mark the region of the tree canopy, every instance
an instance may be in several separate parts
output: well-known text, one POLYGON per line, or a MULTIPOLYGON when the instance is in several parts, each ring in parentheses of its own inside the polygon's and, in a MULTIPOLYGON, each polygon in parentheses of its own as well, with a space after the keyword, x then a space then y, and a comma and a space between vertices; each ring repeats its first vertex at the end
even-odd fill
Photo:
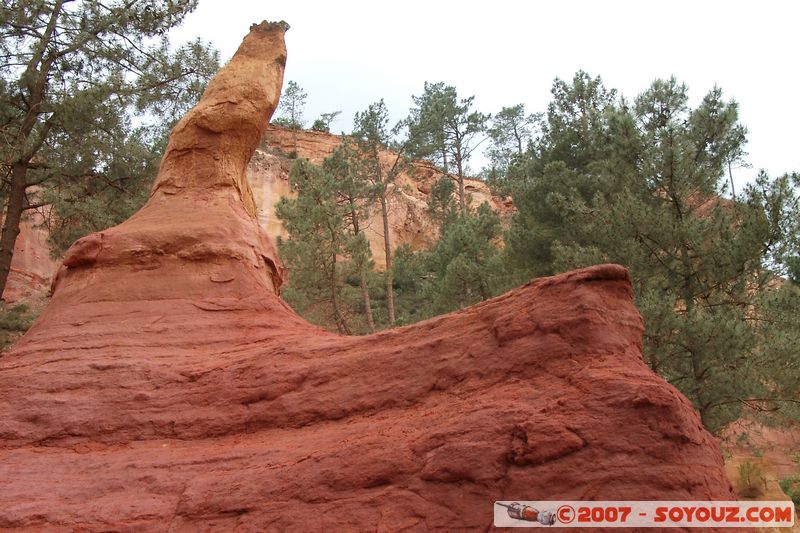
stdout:
POLYGON ((289 80, 280 98, 277 113, 278 115, 273 122, 292 129, 302 129, 305 123, 304 116, 307 99, 307 94, 295 81, 289 80))
POLYGON ((196 7, 196 0, 150 1, 146 2, 41 0, 33 2, 5 1, 0 8, 0 100, 0 128, 4 201, 6 212, 0 244, 0 291, 4 288, 23 211, 48 202, 53 204, 51 229, 56 250, 61 250, 74 235, 111 224, 129 215, 153 171, 168 129, 198 98, 208 79, 218 68, 218 54, 199 39, 173 50, 165 35, 196 7))
POLYGON ((638 307, 646 323, 644 352, 649 365, 682 390, 696 405, 707 428, 717 429, 739 416, 743 406, 791 411, 798 392, 796 385, 779 386, 787 367, 800 368, 800 357, 774 348, 798 337, 797 293, 787 286, 778 298, 770 289, 797 254, 797 186, 788 175, 772 181, 763 173, 736 201, 728 199, 727 163, 741 156, 747 131, 739 122, 737 103, 725 99, 720 88, 712 88, 696 108, 689 108, 687 88, 674 78, 656 81, 630 104, 603 87, 601 80, 579 72, 572 84, 556 81, 543 136, 530 148, 512 176, 516 215, 508 233, 507 255, 523 271, 536 276, 603 262, 621 263, 631 270, 638 307), (775 335, 785 340, 763 342, 775 335))
POLYGON ((449 173, 450 165, 454 166, 458 182, 459 207, 462 212, 466 211, 466 196, 464 188, 464 180, 468 171, 468 162, 475 151, 484 140, 489 116, 473 109, 474 96, 460 99, 455 88, 441 82, 432 84, 425 82, 423 94, 412 97, 415 105, 406 121, 409 133, 409 152, 416 157, 432 158, 441 164, 445 173, 449 173))

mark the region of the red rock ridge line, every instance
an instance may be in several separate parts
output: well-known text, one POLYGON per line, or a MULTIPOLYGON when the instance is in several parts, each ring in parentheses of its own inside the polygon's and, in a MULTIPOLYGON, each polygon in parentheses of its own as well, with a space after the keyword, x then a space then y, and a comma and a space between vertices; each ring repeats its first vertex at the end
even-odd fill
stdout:
POLYGON ((642 326, 624 268, 607 265, 538 280, 486 303, 409 327, 360 338, 339 337, 293 321, 289 312, 248 301, 216 299, 174 305, 154 318, 157 303, 129 308, 78 306, 73 324, 42 332, 0 362, 0 390, 9 392, 0 403, 0 479, 13 481, 0 485, 0 526, 10 527, 84 523, 93 528, 131 526, 190 530, 197 527, 242 528, 248 530, 393 529, 399 525, 437 529, 487 527, 494 499, 731 499, 716 443, 706 432, 686 399, 649 370, 640 357, 642 326), (318 517, 311 526, 308 512, 318 517))

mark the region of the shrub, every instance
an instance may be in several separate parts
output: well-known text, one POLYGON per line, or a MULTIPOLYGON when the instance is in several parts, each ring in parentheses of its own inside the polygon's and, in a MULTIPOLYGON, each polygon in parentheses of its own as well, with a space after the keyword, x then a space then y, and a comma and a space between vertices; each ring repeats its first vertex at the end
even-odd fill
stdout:
POLYGON ((0 350, 4 350, 10 346, 21 334, 28 330, 36 318, 36 312, 30 312, 26 305, 19 304, 7 309, 0 309, 0 350))
POLYGON ((762 493, 762 484, 766 483, 760 466, 749 461, 745 461, 740 464, 738 469, 739 479, 740 494, 745 497, 750 498, 756 497, 762 493))
POLYGON ((26 331, 31 325, 36 316, 29 314, 27 306, 20 304, 0 312, 0 329, 11 331, 26 331))
POLYGON ((794 475, 780 480, 779 485, 782 490, 793 502, 796 506, 800 506, 800 475, 794 475))

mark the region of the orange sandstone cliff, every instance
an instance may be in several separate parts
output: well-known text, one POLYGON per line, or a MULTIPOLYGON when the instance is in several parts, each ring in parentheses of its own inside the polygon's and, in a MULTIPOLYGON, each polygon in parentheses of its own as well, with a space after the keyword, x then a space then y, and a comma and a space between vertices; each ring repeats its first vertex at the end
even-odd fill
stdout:
POLYGON ((20 226, 20 232, 16 240, 13 258, 7 284, 2 296, 4 301, 10 304, 21 302, 28 302, 32 299, 45 299, 50 282, 57 268, 58 263, 50 257, 50 251, 48 243, 48 232, 44 225, 45 216, 49 216, 50 206, 45 206, 37 210, 29 211, 24 214, 20 226))
POLYGON ((55 279, 53 300, 26 336, 0 362, 0 529, 95 531, 120 530, 170 531, 483 530, 492 526, 493 500, 605 499, 732 499, 717 442, 703 429, 688 400, 647 368, 641 357, 642 320, 633 305, 629 275, 621 266, 603 265, 539 280, 482 304, 412 326, 363 337, 341 337, 305 323, 275 295, 283 277, 271 245, 255 218, 258 209, 244 175, 248 160, 261 139, 279 95, 286 56, 282 24, 255 24, 232 61, 213 80, 199 104, 174 129, 150 201, 127 222, 75 242, 55 279))
MULTIPOLYGON (((297 157, 306 159, 315 164, 321 164, 342 142, 342 136, 316 131, 294 131, 272 124, 267 129, 262 144, 254 155, 248 167, 248 180, 254 193, 260 224, 274 242, 278 236, 287 237, 286 233, 280 220, 274 215, 274 206, 281 197, 295 195, 290 187, 288 176, 293 160, 281 155, 296 151, 297 157)), ((430 187, 443 173, 433 165, 423 161, 414 161, 410 168, 399 175, 388 200, 390 241, 393 249, 406 244, 414 250, 432 247, 438 235, 438 228, 428 213, 430 187)), ((487 184, 477 179, 465 179, 465 190, 475 207, 486 201, 502 218, 508 217, 512 209, 510 198, 505 200, 493 195, 487 184)), ((369 242, 376 267, 382 271, 385 267, 385 253, 382 220, 379 212, 376 208, 365 224, 365 234, 369 242)), ((390 167, 397 155, 387 150, 380 155, 390 167)))

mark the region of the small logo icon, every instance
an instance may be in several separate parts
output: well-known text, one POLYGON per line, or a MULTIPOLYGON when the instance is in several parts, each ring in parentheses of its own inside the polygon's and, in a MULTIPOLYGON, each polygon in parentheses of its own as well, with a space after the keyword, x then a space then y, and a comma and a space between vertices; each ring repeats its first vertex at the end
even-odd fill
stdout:
POLYGON ((507 504, 496 502, 498 506, 505 507, 510 518, 532 522, 537 522, 543 525, 554 525, 556 518, 555 513, 551 510, 546 510, 540 511, 533 507, 515 502, 507 504))

